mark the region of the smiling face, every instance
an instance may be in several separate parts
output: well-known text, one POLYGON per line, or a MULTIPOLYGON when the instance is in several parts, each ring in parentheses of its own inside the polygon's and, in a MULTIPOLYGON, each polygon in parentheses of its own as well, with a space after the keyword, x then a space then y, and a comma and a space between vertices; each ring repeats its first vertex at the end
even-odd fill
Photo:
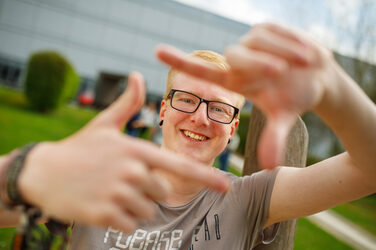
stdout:
MULTIPOLYGON (((206 110, 208 105, 202 102, 196 112, 191 114, 178 111, 171 107, 169 98, 162 101, 160 115, 160 120, 164 120, 162 128, 163 140, 162 147, 167 148, 175 152, 180 153, 207 164, 213 164, 215 159, 224 149, 235 131, 239 121, 236 117, 230 124, 222 124, 208 119, 206 110)), ((220 87, 182 73, 177 73, 174 79, 173 88, 189 92, 207 100, 216 101, 221 101, 236 106, 239 98, 237 94, 226 90, 220 87)))

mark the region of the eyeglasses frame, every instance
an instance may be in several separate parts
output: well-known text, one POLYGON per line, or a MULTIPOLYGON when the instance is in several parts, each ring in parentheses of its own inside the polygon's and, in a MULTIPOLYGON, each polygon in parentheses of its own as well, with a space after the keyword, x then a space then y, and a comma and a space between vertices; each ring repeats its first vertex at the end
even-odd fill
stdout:
POLYGON ((172 108, 181 112, 191 114, 196 112, 202 103, 206 103, 206 108, 208 120, 209 119, 213 121, 216 122, 223 124, 230 124, 238 114, 239 113, 239 109, 236 107, 227 103, 219 101, 213 101, 207 100, 196 95, 190 92, 185 91, 176 89, 171 89, 169 93, 168 98, 170 98, 170 104, 172 108), (172 100, 174 95, 177 91, 180 92, 186 93, 194 96, 198 98, 200 101, 195 110, 191 112, 182 110, 177 108, 172 105, 172 100), (231 106, 235 111, 233 116, 230 122, 223 122, 212 119, 209 115, 209 103, 213 103, 211 102, 220 103, 231 106))

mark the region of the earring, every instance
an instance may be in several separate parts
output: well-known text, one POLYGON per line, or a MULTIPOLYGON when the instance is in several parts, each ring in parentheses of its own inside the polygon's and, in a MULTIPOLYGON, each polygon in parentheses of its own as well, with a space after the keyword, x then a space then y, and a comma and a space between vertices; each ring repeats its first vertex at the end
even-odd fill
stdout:
POLYGON ((162 126, 164 121, 165 120, 161 120, 159 123, 159 126, 162 126))
POLYGON ((228 141, 228 144, 230 144, 231 140, 230 138, 228 141))

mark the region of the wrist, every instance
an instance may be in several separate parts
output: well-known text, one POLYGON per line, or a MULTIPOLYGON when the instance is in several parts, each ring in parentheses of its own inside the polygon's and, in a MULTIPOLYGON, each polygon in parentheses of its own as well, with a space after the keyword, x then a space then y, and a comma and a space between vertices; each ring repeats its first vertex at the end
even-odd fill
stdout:
POLYGON ((334 59, 333 59, 328 63, 332 64, 327 66, 328 70, 324 74, 324 79, 321 79, 323 87, 323 93, 321 99, 318 103, 312 110, 316 113, 325 121, 340 113, 343 109, 344 101, 345 101, 343 97, 348 86, 352 80, 347 75, 334 59))
POLYGON ((37 144, 29 144, 24 147, 18 150, 14 151, 8 156, 4 158, 1 162, 0 171, 0 199, 2 203, 5 207, 9 209, 13 209, 19 205, 24 206, 30 206, 25 201, 19 191, 18 180, 28 154, 33 148, 37 144))
POLYGON ((0 208, 4 209, 5 210, 10 209, 9 202, 6 185, 6 179, 7 169, 12 160, 14 156, 16 151, 13 151, 13 152, 0 158, 0 208))
POLYGON ((18 181, 18 189, 23 198, 24 201, 32 205, 42 209, 43 199, 43 195, 41 195, 43 190, 40 189, 40 183, 43 183, 43 179, 45 174, 40 168, 44 163, 44 156, 49 155, 44 150, 45 146, 49 144, 48 142, 43 142, 35 146, 33 150, 29 154, 27 158, 24 163, 23 170, 20 174, 18 181))

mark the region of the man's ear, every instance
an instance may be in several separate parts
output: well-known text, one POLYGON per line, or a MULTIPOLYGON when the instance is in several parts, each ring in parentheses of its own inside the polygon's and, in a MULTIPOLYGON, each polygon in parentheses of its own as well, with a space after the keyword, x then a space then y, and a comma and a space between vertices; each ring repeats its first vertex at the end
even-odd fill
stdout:
POLYGON ((159 121, 163 120, 164 118, 165 113, 166 111, 166 107, 167 103, 165 99, 163 99, 161 103, 159 117, 159 121))
POLYGON ((235 118, 235 119, 232 123, 231 125, 230 138, 231 139, 235 132, 237 128, 239 123, 239 119, 237 118, 235 118))

